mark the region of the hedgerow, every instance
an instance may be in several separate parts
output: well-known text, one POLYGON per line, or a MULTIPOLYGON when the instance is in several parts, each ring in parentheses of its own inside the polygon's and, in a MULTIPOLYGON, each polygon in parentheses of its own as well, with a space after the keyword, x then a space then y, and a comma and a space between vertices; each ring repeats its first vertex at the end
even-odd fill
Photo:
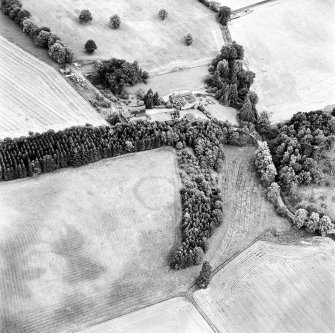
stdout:
POLYGON ((50 31, 50 28, 46 27, 39 27, 30 19, 31 15, 28 11, 22 8, 22 3, 18 0, 1 0, 1 9, 4 14, 9 16, 13 20, 22 28, 23 32, 27 33, 34 41, 35 45, 39 47, 48 49, 49 56, 57 62, 62 64, 65 63, 71 63, 73 59, 73 54, 69 47, 64 46, 60 38, 50 31))

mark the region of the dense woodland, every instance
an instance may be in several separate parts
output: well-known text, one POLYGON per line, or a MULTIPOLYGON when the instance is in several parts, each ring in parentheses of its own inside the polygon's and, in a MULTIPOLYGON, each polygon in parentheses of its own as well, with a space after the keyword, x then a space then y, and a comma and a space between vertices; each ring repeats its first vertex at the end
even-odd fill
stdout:
MULTIPOLYGON (((331 148, 335 140, 335 123, 332 117, 322 111, 313 111, 308 113, 297 113, 288 121, 273 127, 269 139, 270 150, 265 142, 261 143, 255 155, 255 165, 256 169, 260 175, 263 184, 267 189, 267 197, 274 205, 279 214, 285 216, 288 214, 288 210, 280 198, 280 192, 290 200, 294 200, 296 190, 299 185, 308 185, 312 183, 321 184, 323 180, 323 173, 319 166, 319 162, 322 155, 323 151, 331 148)), ((334 222, 323 212, 319 211, 311 205, 307 207, 301 207, 294 213, 293 220, 293 224, 298 228, 304 228, 308 233, 313 233, 317 232, 323 236, 329 231, 335 228, 334 222)))
POLYGON ((113 58, 109 60, 102 61, 95 72, 89 77, 90 81, 94 84, 102 84, 106 88, 110 89, 114 94, 120 94, 124 87, 130 86, 134 85, 138 83, 146 83, 149 76, 147 72, 140 69, 137 61, 130 63, 125 60, 113 58))
POLYGON ((335 139, 335 123, 331 116, 321 111, 313 111, 308 113, 297 113, 288 121, 277 126, 273 131, 273 138, 269 140, 269 146, 273 157, 273 161, 278 171, 277 180, 284 192, 289 192, 299 185, 320 184, 322 180, 322 173, 318 167, 318 162, 321 156, 323 150, 330 148, 335 139))
POLYGON ((75 127, 56 132, 51 130, 41 134, 37 133, 15 139, 5 139, 0 142, 0 179, 9 180, 31 176, 41 173, 51 172, 59 168, 76 167, 102 159, 119 155, 167 146, 177 147, 178 153, 178 162, 182 172, 181 176, 183 187, 181 191, 183 211, 182 224, 182 245, 177 249, 170 266, 176 269, 184 268, 194 264, 200 264, 203 254, 207 251, 208 245, 207 239, 212 235, 215 228, 222 223, 222 203, 219 189, 213 175, 213 170, 220 170, 224 157, 223 144, 243 145, 247 144, 250 138, 241 131, 232 128, 229 124, 215 120, 206 122, 200 121, 190 122, 184 119, 162 122, 155 122, 139 121, 135 123, 118 123, 114 126, 87 127, 75 127))
POLYGON ((257 123, 258 117, 256 109, 256 105, 258 101, 258 97, 256 93, 249 90, 255 78, 255 74, 251 71, 245 70, 243 66, 244 51, 243 47, 234 41, 233 43, 223 46, 219 54, 213 59, 209 68, 210 75, 205 80, 206 84, 211 87, 211 91, 215 93, 215 98, 224 104, 237 108, 239 111, 238 116, 240 121, 253 123, 257 123))

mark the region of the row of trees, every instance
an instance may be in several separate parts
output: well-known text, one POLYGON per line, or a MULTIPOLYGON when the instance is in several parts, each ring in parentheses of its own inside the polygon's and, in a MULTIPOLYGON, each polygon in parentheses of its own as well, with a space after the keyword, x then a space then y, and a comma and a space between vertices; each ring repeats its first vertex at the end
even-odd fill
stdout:
POLYGON ((256 75, 251 71, 245 70, 243 67, 244 50, 242 45, 237 44, 235 41, 230 44, 223 46, 219 54, 213 59, 209 68, 210 75, 205 80, 206 84, 211 87, 216 99, 227 105, 240 109, 239 114, 239 119, 246 122, 257 123, 258 117, 256 107, 257 102, 258 104, 258 97, 256 93, 249 90, 254 81, 256 75))
MULTIPOLYGON (((235 130, 228 124, 214 120, 206 123, 198 121, 190 123, 184 119, 165 122, 151 122, 142 121, 126 124, 116 122, 115 126, 110 127, 106 126, 96 127, 89 126, 81 127, 74 127, 56 132, 50 130, 42 134, 36 133, 28 136, 13 139, 9 138, 0 141, 0 179, 9 180, 31 176, 36 172, 35 168, 40 169, 42 173, 65 167, 83 165, 104 158, 116 156, 127 153, 146 150, 164 146, 175 146, 179 142, 184 146, 195 147, 198 137, 209 137, 215 147, 215 142, 229 143, 237 145, 245 145, 249 139, 243 133, 235 130), (47 163, 43 162, 45 158, 47 163), (47 165, 55 165, 50 167, 47 165)), ((207 151, 208 159, 212 158, 207 151)))
POLYGON ((36 133, 29 136, 16 139, 5 139, 0 142, 0 179, 7 180, 22 178, 36 174, 51 172, 59 168, 76 167, 102 159, 128 153, 140 151, 166 146, 172 146, 178 149, 178 163, 182 171, 181 177, 183 186, 181 192, 183 212, 182 223, 182 243, 176 251, 171 262, 171 267, 178 269, 201 263, 204 254, 208 248, 208 239, 222 222, 222 206, 221 193, 218 187, 217 180, 213 178, 212 169, 219 170, 224 159, 223 144, 226 143, 242 145, 248 143, 243 133, 233 129, 229 124, 215 120, 207 122, 198 121, 190 122, 183 119, 163 122, 155 122, 139 121, 135 123, 119 123, 115 121, 116 125, 111 127, 107 126, 94 127, 90 126, 70 128, 62 131, 55 132, 51 130, 41 134, 36 133), (186 147, 193 148, 194 154, 189 153, 186 147))
POLYGON ((47 27, 39 27, 30 19, 31 15, 28 11, 22 8, 22 3, 18 0, 1 0, 1 8, 4 14, 7 15, 19 25, 25 33, 29 35, 34 41, 35 45, 39 47, 48 49, 48 53, 50 57, 59 63, 71 63, 73 59, 73 54, 71 50, 66 46, 64 44, 59 37, 55 34, 47 27))
POLYGON ((335 123, 330 116, 322 111, 313 111, 308 113, 298 113, 293 116, 291 120, 278 125, 272 132, 274 136, 269 141, 269 146, 272 153, 274 163, 278 171, 277 180, 283 191, 289 193, 296 188, 299 184, 308 185, 312 183, 320 184, 323 178, 322 173, 318 167, 318 162, 321 156, 323 150, 330 148, 335 139, 335 123))
MULTIPOLYGON (((223 159, 223 150, 221 146, 219 150, 213 150, 211 153, 211 158, 205 158, 201 164, 200 161, 201 151, 194 149, 195 156, 185 149, 177 152, 178 164, 181 170, 181 179, 183 186, 181 193, 183 212, 181 228, 182 230, 182 243, 176 251, 170 264, 172 268, 177 269, 185 268, 194 265, 201 264, 204 253, 208 250, 208 240, 214 232, 215 228, 222 224, 223 216, 222 212, 223 206, 221 194, 217 181, 213 176, 211 171, 212 167, 211 163, 205 163, 214 160, 223 159)), ((207 141, 214 144, 211 140, 205 137, 200 140, 207 141)))
MULTIPOLYGON (((85 24, 90 23, 93 19, 92 13, 87 9, 85 9, 81 11, 79 17, 79 22, 83 24, 85 24)), ((109 21, 110 27, 114 29, 118 29, 120 26, 121 25, 121 21, 120 17, 116 14, 112 16, 111 16, 109 21)), ((166 9, 161 9, 160 11, 159 9, 158 16, 162 19, 160 20, 164 20, 168 17, 168 13, 166 9)))
POLYGON ((332 221, 327 215, 321 214, 321 215, 317 212, 309 212, 305 209, 301 208, 295 211, 295 215, 293 221, 294 225, 298 228, 305 228, 309 233, 313 233, 317 232, 321 234, 322 236, 326 236, 327 232, 335 229, 335 225, 332 221))

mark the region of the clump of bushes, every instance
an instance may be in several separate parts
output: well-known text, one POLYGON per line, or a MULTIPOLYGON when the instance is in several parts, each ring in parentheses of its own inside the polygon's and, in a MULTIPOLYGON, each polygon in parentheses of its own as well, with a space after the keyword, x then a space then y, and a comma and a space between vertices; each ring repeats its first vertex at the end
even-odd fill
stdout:
POLYGON ((274 163, 278 171, 278 181, 281 187, 284 192, 290 193, 299 185, 320 184, 323 178, 322 172, 318 167, 318 161, 321 157, 322 151, 330 148, 335 139, 335 123, 330 116, 322 111, 314 111, 307 113, 298 113, 293 116, 291 120, 278 125, 272 132, 275 133, 273 139, 269 140, 269 146, 272 153, 274 163))
POLYGON ((221 25, 226 26, 227 26, 229 20, 231 15, 231 10, 230 8, 226 6, 221 6, 223 7, 220 7, 218 15, 218 19, 221 25))
POLYGON ((79 19, 80 23, 87 23, 91 22, 93 18, 91 12, 89 10, 85 9, 80 12, 79 19))
POLYGON ((143 100, 145 105, 147 109, 151 109, 155 106, 157 106, 161 104, 161 101, 158 92, 153 93, 152 89, 149 89, 145 95, 143 96, 143 100))
POLYGON ((306 209, 301 208, 295 211, 295 215, 293 220, 293 224, 298 228, 305 228, 307 232, 312 233, 317 232, 323 236, 326 236, 327 232, 335 229, 335 225, 333 221, 326 215, 322 214, 321 215, 317 212, 313 211, 309 213, 306 209))
POLYGON ((207 261, 205 261, 202 266, 202 269, 197 279, 196 283, 198 287, 198 288, 205 289, 208 287, 211 277, 212 268, 211 267, 210 263, 207 261))
POLYGON ((185 35, 184 40, 186 45, 189 46, 193 43, 193 38, 191 34, 189 33, 185 35))
POLYGON ((105 88, 109 88, 113 93, 118 95, 122 92, 124 87, 130 86, 134 85, 138 83, 146 83, 149 76, 147 72, 140 69, 138 65, 137 61, 130 63, 124 60, 113 58, 106 61, 102 61, 100 65, 96 70, 96 71, 90 79, 94 84, 102 84, 105 88))
POLYGON ((50 56, 52 58, 60 64, 69 63, 71 63, 73 60, 73 55, 71 51, 66 47, 61 44, 56 42, 50 47, 48 53, 50 56))
POLYGON ((110 17, 109 26, 113 29, 117 29, 119 28, 121 24, 121 20, 119 16, 116 14, 110 17))
POLYGON ((39 47, 49 49, 48 54, 57 62, 62 64, 68 62, 72 62, 73 58, 73 53, 68 47, 64 46, 59 37, 55 34, 51 32, 50 28, 46 27, 38 27, 30 18, 31 14, 26 10, 22 8, 22 3, 18 0, 1 0, 1 9, 5 15, 7 15, 18 24, 19 24, 23 31, 31 37, 34 41, 35 45, 39 47))
POLYGON ((255 166, 257 171, 261 176, 261 182, 267 187, 275 181, 275 176, 277 175, 277 171, 272 159, 271 153, 266 142, 261 142, 258 149, 255 154, 255 160, 254 158, 255 166))
POLYGON ((161 20, 165 20, 168 16, 168 14, 167 10, 163 9, 159 10, 158 14, 161 19, 161 20))
POLYGON ((84 47, 86 52, 89 54, 92 54, 97 48, 97 46, 94 40, 91 39, 86 42, 84 47))
POLYGON ((239 109, 238 119, 242 122, 246 122, 257 123, 258 117, 256 106, 259 98, 255 92, 250 91, 250 88, 254 81, 255 75, 252 71, 244 70, 242 61, 244 56, 244 51, 243 47, 235 42, 222 47, 220 54, 213 59, 209 68, 210 75, 205 80, 205 82, 215 94, 215 98, 224 104, 239 109))
POLYGON ((217 13, 219 12, 219 9, 221 4, 219 2, 206 0, 198 0, 199 2, 203 4, 210 9, 217 13))

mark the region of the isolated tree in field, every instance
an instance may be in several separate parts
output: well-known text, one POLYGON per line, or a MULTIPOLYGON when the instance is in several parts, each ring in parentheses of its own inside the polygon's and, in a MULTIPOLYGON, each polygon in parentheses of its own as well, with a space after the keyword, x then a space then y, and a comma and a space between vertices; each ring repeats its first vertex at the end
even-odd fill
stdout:
POLYGON ((86 10, 82 10, 79 16, 79 19, 80 23, 86 23, 91 22, 93 18, 91 12, 89 10, 85 9, 86 10))
POLYGON ((210 263, 207 261, 205 261, 202 266, 202 269, 198 277, 197 282, 197 286, 202 289, 206 289, 210 281, 212 268, 211 267, 210 263))
POLYGON ((223 7, 220 7, 218 15, 218 19, 221 25, 226 26, 230 18, 231 14, 231 10, 230 8, 226 6, 221 6, 223 7))
POLYGON ((164 20, 167 18, 168 14, 167 10, 163 9, 162 9, 160 10, 159 10, 158 14, 161 19, 164 20))
POLYGON ((110 21, 109 24, 112 29, 118 29, 120 27, 121 23, 120 17, 116 14, 110 17, 110 21))
POLYGON ((188 47, 189 46, 193 43, 193 38, 191 34, 189 33, 184 37, 185 43, 188 47))
POLYGON ((92 54, 97 48, 97 46, 95 42, 93 42, 95 41, 91 39, 89 40, 85 43, 85 49, 88 54, 92 54))

